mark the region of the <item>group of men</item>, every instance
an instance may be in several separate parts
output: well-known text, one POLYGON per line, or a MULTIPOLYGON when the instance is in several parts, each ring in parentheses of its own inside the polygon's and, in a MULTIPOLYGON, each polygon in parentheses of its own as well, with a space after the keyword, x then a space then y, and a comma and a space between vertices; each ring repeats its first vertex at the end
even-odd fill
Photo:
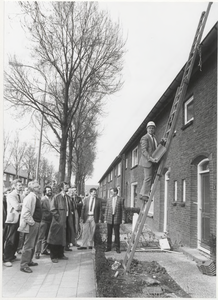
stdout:
POLYGON ((15 253, 19 251, 19 242, 20 240, 22 250, 20 270, 27 273, 32 273, 31 267, 39 265, 32 260, 35 252, 35 258, 39 259, 41 254, 50 255, 52 262, 57 263, 59 259, 68 259, 64 254, 65 251, 72 251, 68 245, 72 244, 75 246, 79 246, 76 242, 76 237, 80 214, 83 203, 81 198, 76 193, 76 188, 71 188, 68 196, 69 185, 63 181, 60 186, 61 192, 53 196, 51 186, 45 186, 44 191, 44 196, 40 198, 40 184, 36 181, 31 181, 28 185, 28 193, 25 197, 21 197, 22 187, 22 181, 18 179, 13 182, 12 186, 13 190, 7 194, 7 210, 3 235, 3 261, 5 266, 11 267, 13 262, 16 258, 15 253))
MULTIPOLYGON (((14 181, 13 186, 13 191, 7 195, 7 212, 5 222, 3 237, 3 257, 4 265, 10 267, 16 258, 15 253, 22 248, 22 253, 20 266, 20 270, 27 273, 32 273, 31 267, 39 265, 32 260, 35 252, 35 259, 39 259, 41 254, 50 255, 51 261, 56 264, 61 259, 66 260, 65 251, 72 251, 69 245, 77 246, 78 250, 92 249, 94 244, 94 236, 96 224, 101 222, 102 218, 101 199, 97 197, 97 192, 95 188, 90 189, 90 195, 83 200, 77 195, 76 188, 71 188, 67 182, 60 183, 60 193, 53 195, 51 186, 45 186, 44 191, 44 195, 41 200, 40 193, 40 184, 36 181, 31 181, 28 185, 28 194, 21 200, 22 183, 19 179, 14 181), (76 236, 80 222, 80 219, 83 224, 82 239, 81 245, 77 244, 76 240, 76 236)), ((148 201, 154 174, 155 164, 158 162, 151 156, 157 146, 157 142, 154 136, 156 125, 152 121, 147 124, 147 134, 141 138, 141 149, 142 153, 139 165, 144 168, 144 179, 140 194, 140 199, 144 202, 148 201)), ((106 252, 111 251, 112 247, 112 233, 114 229, 116 253, 120 253, 120 224, 125 223, 124 200, 118 194, 118 188, 111 188, 111 196, 107 201, 105 213, 105 223, 107 223, 107 245, 106 252)))

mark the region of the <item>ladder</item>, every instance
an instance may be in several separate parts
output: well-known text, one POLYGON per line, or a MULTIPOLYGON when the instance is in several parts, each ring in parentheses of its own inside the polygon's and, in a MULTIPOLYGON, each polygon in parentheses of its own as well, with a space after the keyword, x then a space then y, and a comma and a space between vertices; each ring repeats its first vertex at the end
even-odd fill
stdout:
POLYGON ((154 177, 153 183, 148 201, 149 202, 145 203, 140 211, 136 224, 131 236, 124 259, 122 264, 125 272, 129 272, 131 263, 133 259, 139 239, 141 235, 150 207, 153 198, 158 184, 162 173, 167 156, 167 152, 171 143, 173 136, 176 124, 178 117, 180 107, 187 90, 194 64, 198 49, 203 33, 212 2, 209 2, 207 9, 207 11, 202 13, 197 29, 191 49, 187 62, 185 66, 183 75, 180 86, 177 89, 171 110, 169 116, 166 127, 164 135, 166 152, 160 162, 154 177))

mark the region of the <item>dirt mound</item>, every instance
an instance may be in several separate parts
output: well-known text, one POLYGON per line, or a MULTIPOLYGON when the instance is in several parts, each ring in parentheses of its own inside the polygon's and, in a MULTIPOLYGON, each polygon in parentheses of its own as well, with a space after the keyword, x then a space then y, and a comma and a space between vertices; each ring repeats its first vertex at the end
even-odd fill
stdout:
POLYGON ((106 246, 104 241, 102 239, 101 226, 97 226, 95 236, 95 246, 96 250, 95 255, 95 268, 97 284, 97 297, 124 298, 144 298, 142 297, 150 298, 192 298, 186 292, 181 289, 178 285, 167 273, 166 269, 162 267, 155 261, 149 262, 143 262, 133 259, 131 264, 129 273, 125 274, 122 264, 122 260, 115 260, 111 258, 106 259, 104 251, 106 246))

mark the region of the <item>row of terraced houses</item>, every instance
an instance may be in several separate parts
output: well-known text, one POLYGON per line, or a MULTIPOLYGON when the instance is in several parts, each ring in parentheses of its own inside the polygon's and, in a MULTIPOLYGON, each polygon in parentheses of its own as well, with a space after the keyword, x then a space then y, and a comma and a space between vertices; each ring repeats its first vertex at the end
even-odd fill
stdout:
MULTIPOLYGON (((180 111, 173 138, 167 157, 164 170, 150 208, 146 222, 151 229, 161 232, 167 232, 173 243, 197 249, 209 253, 210 236, 216 233, 217 193, 217 80, 217 30, 218 24, 217 22, 200 44, 202 64, 200 71, 198 58, 194 66, 187 92, 180 111)), ((163 136, 177 88, 180 84, 184 70, 184 66, 144 120, 99 180, 99 196, 106 200, 109 196, 110 188, 117 186, 120 194, 125 200, 125 207, 140 207, 139 193, 143 180, 143 169, 138 164, 141 155, 140 142, 141 137, 146 133, 146 124, 151 120, 156 123, 156 138, 160 141, 163 136)))

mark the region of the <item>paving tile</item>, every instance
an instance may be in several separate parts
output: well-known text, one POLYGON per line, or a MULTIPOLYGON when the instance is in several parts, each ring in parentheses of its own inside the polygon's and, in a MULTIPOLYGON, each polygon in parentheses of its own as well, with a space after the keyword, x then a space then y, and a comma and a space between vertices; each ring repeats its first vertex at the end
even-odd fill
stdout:
POLYGON ((2 297, 7 298, 15 298, 16 294, 16 292, 7 291, 3 291, 2 293, 2 297))
POLYGON ((57 295, 57 297, 76 297, 77 291, 77 289, 75 288, 66 288, 62 287, 64 288, 59 288, 57 295))
POLYGON ((73 282, 66 281, 68 282, 62 281, 59 286, 61 287, 59 288, 66 288, 64 287, 69 288, 76 288, 78 285, 78 281, 71 281, 73 282))
POLYGON ((39 290, 39 288, 37 289, 33 289, 26 291, 23 289, 16 294, 16 298, 26 297, 31 298, 29 297, 33 298, 31 297, 36 297, 37 294, 39 290))
POLYGON ((34 297, 39 298, 56 298, 57 294, 57 292, 53 292, 51 291, 49 292, 38 292, 36 296, 34 297))
POLYGON ((83 298, 87 298, 96 297, 96 293, 95 289, 94 289, 87 291, 88 290, 83 291, 85 290, 78 290, 77 293, 77 297, 83 298))

